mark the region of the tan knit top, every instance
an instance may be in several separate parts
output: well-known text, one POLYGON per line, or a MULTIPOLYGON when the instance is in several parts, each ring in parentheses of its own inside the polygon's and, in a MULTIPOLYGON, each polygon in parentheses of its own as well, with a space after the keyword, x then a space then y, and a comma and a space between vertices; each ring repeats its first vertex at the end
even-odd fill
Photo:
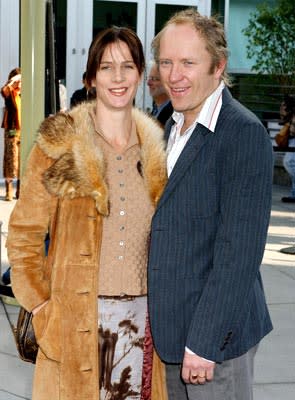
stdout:
POLYGON ((135 130, 130 137, 128 145, 123 154, 118 154, 108 142, 99 133, 97 137, 98 145, 102 149, 106 163, 106 181, 109 189, 110 209, 110 215, 104 218, 99 271, 99 295, 114 296, 125 294, 132 295, 142 295, 147 293, 147 263, 148 241, 151 220, 154 210, 141 173, 140 156, 140 147, 135 130))

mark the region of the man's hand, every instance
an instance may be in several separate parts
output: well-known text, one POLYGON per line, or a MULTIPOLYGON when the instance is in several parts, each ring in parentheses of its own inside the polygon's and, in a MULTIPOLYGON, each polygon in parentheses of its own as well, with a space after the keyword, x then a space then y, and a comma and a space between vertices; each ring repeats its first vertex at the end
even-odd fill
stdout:
POLYGON ((203 384, 207 381, 212 381, 214 373, 214 369, 216 364, 213 362, 208 361, 199 356, 194 354, 190 354, 187 352, 185 352, 182 368, 182 377, 185 383, 199 384, 203 384))

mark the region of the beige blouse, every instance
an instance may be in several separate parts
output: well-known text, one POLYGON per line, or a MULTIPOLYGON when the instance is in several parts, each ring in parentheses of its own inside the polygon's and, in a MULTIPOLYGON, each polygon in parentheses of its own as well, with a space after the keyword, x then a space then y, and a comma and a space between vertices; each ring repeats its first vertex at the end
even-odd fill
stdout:
POLYGON ((99 295, 110 296, 127 295, 143 295, 147 293, 147 266, 148 242, 151 220, 154 210, 141 173, 140 154, 140 146, 135 130, 130 137, 128 145, 123 154, 118 154, 101 134, 97 135, 98 146, 102 149, 106 163, 106 181, 109 188, 110 208, 110 215, 104 218, 99 271, 99 295))

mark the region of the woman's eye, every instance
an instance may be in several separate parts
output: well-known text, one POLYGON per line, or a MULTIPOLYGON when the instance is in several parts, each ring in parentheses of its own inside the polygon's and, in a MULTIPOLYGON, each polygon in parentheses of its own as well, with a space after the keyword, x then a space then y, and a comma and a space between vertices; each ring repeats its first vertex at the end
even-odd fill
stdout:
POLYGON ((125 67, 127 69, 134 69, 134 65, 132 64, 126 64, 125 67))
POLYGON ((111 66, 109 65, 101 65, 100 68, 102 70, 110 70, 111 68, 111 66))

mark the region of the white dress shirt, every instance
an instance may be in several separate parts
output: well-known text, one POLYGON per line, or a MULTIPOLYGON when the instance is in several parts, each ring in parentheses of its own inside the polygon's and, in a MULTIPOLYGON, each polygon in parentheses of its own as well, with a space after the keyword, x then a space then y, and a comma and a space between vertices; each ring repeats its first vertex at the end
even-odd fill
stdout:
POLYGON ((182 134, 180 134, 184 121, 184 114, 174 111, 172 117, 175 123, 172 127, 167 146, 167 165, 168 177, 169 177, 180 155, 198 123, 200 123, 214 133, 215 128, 222 104, 222 92, 225 86, 223 80, 218 87, 206 100, 200 112, 191 126, 182 134))

